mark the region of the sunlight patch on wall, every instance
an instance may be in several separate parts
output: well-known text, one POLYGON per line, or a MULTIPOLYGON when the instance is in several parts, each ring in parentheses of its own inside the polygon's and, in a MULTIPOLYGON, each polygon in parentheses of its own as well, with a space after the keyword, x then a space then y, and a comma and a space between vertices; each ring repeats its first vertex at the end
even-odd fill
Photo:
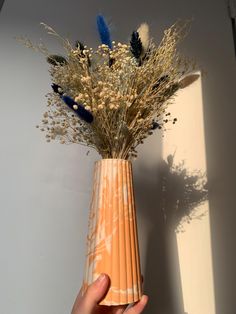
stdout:
MULTIPOLYGON (((209 209, 208 201, 204 201, 204 191, 199 192, 194 190, 197 186, 194 182, 198 178, 203 181, 204 175, 206 172, 206 158, 204 134, 202 92, 201 77, 190 86, 179 92, 174 105, 170 106, 170 111, 173 118, 177 116, 178 122, 174 125, 167 126, 168 130, 164 133, 163 144, 163 157, 167 162, 167 157, 171 155, 173 162, 172 172, 175 171, 177 176, 182 176, 173 189, 176 190, 180 189, 179 184, 183 183, 182 194, 182 198, 176 206, 176 229, 184 231, 176 233, 176 237, 178 250, 178 267, 180 274, 183 298, 184 310, 186 314, 215 314, 214 289, 213 281, 212 258, 210 234, 209 209), (182 162, 178 172, 176 166, 182 162), (185 213, 189 214, 190 219, 186 219, 185 213), (185 211, 181 212, 183 206, 185 211), (186 180, 183 178, 186 174, 186 180)), ((177 269, 175 265, 172 269, 177 269)))

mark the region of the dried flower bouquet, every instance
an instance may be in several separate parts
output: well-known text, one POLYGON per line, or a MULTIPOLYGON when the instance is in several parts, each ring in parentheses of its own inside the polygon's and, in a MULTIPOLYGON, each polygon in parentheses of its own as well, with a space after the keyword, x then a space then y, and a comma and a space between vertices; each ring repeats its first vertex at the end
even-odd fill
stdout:
POLYGON ((36 126, 46 133, 47 141, 58 140, 63 144, 78 143, 94 148, 103 158, 113 158, 130 159, 137 156, 136 147, 156 129, 165 129, 165 123, 170 122, 175 123, 177 119, 172 119, 167 109, 176 94, 177 90, 183 88, 196 79, 197 75, 191 74, 194 64, 179 54, 177 46, 187 33, 189 22, 183 22, 179 21, 164 32, 164 36, 159 45, 156 45, 149 35, 149 26, 145 23, 141 24, 139 28, 131 34, 130 44, 112 41, 109 29, 103 17, 98 15, 97 24, 102 44, 98 46, 96 51, 83 45, 79 40, 74 45, 67 39, 63 38, 50 27, 41 22, 49 34, 55 36, 63 45, 66 56, 52 55, 43 44, 33 45, 29 39, 20 38, 26 46, 43 53, 50 65, 53 92, 47 94, 48 106, 40 125, 36 126))

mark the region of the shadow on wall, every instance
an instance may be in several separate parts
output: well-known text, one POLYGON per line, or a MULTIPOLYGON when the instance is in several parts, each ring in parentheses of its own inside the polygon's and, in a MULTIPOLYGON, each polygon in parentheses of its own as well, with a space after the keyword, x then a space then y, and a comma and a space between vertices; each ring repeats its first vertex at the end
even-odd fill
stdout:
POLYGON ((144 165, 140 165, 139 173, 145 173, 147 179, 145 183, 142 178, 137 176, 135 180, 136 199, 139 205, 139 212, 143 218, 147 220, 150 227, 148 233, 145 269, 143 270, 144 280, 144 290, 148 295, 150 299, 146 311, 149 314, 187 314, 184 310, 183 297, 181 283, 179 261, 176 234, 176 232, 183 231, 181 227, 181 221, 185 221, 190 222, 191 219, 201 219, 197 214, 196 208, 207 199, 207 195, 205 175, 199 172, 191 174, 185 169, 184 164, 174 165, 173 160, 174 156, 169 155, 166 161, 162 160, 156 169, 144 169, 144 165), (153 178, 155 173, 157 185, 147 178, 153 178))
POLYGON ((2 8, 3 7, 4 1, 5 0, 0 0, 0 13, 2 8))

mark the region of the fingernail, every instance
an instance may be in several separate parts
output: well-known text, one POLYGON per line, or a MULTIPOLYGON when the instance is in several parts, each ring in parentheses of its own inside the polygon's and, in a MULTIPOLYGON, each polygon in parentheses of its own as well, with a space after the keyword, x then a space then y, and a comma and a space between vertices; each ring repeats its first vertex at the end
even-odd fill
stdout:
POLYGON ((96 282, 100 284, 101 283, 105 280, 106 276, 106 274, 99 274, 101 275, 97 278, 96 282))
POLYGON ((148 300, 148 296, 146 295, 142 295, 141 299, 140 300, 141 303, 146 303, 148 300))

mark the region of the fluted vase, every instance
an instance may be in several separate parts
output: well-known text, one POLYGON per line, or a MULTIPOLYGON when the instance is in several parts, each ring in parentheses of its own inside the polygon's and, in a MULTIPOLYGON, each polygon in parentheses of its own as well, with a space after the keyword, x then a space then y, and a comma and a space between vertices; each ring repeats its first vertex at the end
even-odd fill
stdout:
POLYGON ((83 287, 84 291, 101 273, 105 273, 109 275, 111 282, 110 288, 105 298, 100 304, 105 305, 114 305, 129 304, 138 301, 141 297, 142 293, 141 288, 140 261, 136 219, 136 212, 133 187, 132 166, 130 161, 122 159, 102 159, 95 162, 92 194, 90 207, 89 222, 87 241, 87 253, 83 287))

